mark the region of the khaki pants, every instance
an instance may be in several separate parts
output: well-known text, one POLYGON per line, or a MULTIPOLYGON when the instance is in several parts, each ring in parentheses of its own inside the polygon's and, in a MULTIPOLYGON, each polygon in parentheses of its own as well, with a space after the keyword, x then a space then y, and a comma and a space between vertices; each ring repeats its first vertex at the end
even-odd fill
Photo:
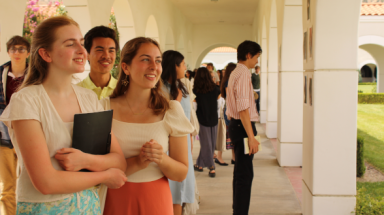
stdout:
POLYGON ((0 189, 1 193, 0 198, 0 209, 1 215, 12 215, 16 214, 16 193, 15 195, 16 187, 16 179, 17 157, 14 149, 11 149, 7 147, 0 146, 0 189))

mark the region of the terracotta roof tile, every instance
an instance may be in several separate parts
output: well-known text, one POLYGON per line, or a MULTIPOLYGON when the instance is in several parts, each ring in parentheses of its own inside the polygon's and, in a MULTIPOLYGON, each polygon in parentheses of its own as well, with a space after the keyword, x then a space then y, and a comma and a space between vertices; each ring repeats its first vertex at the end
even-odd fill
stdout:
POLYGON ((384 3, 362 3, 361 12, 361 16, 383 16, 384 14, 384 3))
POLYGON ((220 47, 216 48, 210 51, 210 53, 236 53, 237 51, 236 49, 229 47, 220 47))

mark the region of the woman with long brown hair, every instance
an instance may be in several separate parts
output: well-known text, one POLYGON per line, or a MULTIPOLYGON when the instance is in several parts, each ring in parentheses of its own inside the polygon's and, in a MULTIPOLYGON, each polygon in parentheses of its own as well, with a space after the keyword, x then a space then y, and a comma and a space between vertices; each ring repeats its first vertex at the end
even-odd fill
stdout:
POLYGON ((209 168, 209 176, 214 178, 216 174, 215 169, 215 165, 213 161, 213 154, 215 149, 217 133, 218 116, 217 113, 217 100, 220 95, 220 90, 218 86, 214 83, 210 73, 207 68, 202 67, 197 70, 193 91, 196 96, 197 109, 196 113, 200 126, 199 137, 201 146, 199 156, 194 167, 195 171, 203 171, 204 166, 209 168))
POLYGON ((29 70, 25 79, 18 92, 14 93, 8 106, 4 111, 0 118, 8 126, 10 135, 19 159, 20 173, 17 183, 17 214, 101 214, 96 185, 103 183, 112 188, 119 188, 125 183, 126 177, 123 171, 127 168, 122 152, 114 136, 112 134, 111 152, 106 155, 92 155, 84 153, 79 150, 71 148, 74 114, 95 112, 104 110, 99 102, 95 93, 90 90, 82 88, 72 84, 72 75, 83 72, 87 55, 83 45, 84 40, 77 23, 68 17, 59 16, 45 20, 36 28, 33 37, 29 70), (85 168, 94 172, 77 172, 85 168))
POLYGON ((156 215, 173 214, 172 196, 167 179, 180 182, 185 179, 188 171, 188 152, 187 135, 193 132, 193 127, 185 115, 180 103, 174 100, 168 101, 163 95, 161 78, 162 70, 162 56, 158 43, 150 38, 138 37, 127 42, 121 52, 120 68, 118 83, 112 95, 102 100, 105 109, 114 109, 112 130, 118 139, 126 159, 127 167, 126 173, 128 182, 122 187, 116 190, 108 189, 106 196, 104 214, 125 214, 156 215))
MULTIPOLYGON (((236 67, 236 64, 234 63, 229 63, 226 67, 225 71, 224 76, 221 83, 221 95, 225 100, 226 98, 226 94, 228 85, 228 81, 230 76, 232 72, 236 67)), ((226 145, 226 149, 232 149, 232 157, 231 164, 235 164, 235 160, 234 147, 229 136, 228 131, 228 126, 230 122, 231 121, 227 118, 226 111, 226 104, 224 107, 223 113, 224 111, 224 117, 226 125, 226 145)))

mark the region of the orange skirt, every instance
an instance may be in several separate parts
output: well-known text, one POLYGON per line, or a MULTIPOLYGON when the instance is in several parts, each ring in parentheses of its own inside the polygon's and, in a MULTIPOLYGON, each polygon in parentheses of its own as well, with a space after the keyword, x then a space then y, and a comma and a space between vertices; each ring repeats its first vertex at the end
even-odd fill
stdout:
POLYGON ((130 182, 126 182, 121 188, 117 189, 108 189, 105 205, 104 212, 103 214, 108 215, 173 215, 173 208, 172 195, 169 186, 167 177, 164 177, 157 180, 150 182, 136 183, 130 182))

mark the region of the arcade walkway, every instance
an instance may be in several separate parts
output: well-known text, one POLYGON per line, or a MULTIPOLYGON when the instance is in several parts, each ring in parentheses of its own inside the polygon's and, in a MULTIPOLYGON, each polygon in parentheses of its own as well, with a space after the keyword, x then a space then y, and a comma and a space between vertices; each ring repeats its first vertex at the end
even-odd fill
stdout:
MULTIPOLYGON (((253 162, 254 166, 254 177, 252 189, 251 203, 249 215, 297 215, 301 214, 301 206, 293 188, 283 168, 278 165, 276 158, 276 154, 270 140, 265 136, 264 127, 257 123, 257 128, 258 132, 261 136, 263 150, 256 154, 253 162)), ((233 165, 228 166, 222 166, 216 165, 216 177, 211 179, 208 175, 208 170, 206 169, 202 172, 195 172, 198 187, 200 194, 200 208, 197 213, 201 215, 232 215, 232 187, 233 165)), ((198 156, 200 146, 198 141, 194 142, 193 157, 195 162, 198 156)), ((223 153, 223 158, 226 162, 230 162, 231 158, 231 151, 228 150, 223 153)))

